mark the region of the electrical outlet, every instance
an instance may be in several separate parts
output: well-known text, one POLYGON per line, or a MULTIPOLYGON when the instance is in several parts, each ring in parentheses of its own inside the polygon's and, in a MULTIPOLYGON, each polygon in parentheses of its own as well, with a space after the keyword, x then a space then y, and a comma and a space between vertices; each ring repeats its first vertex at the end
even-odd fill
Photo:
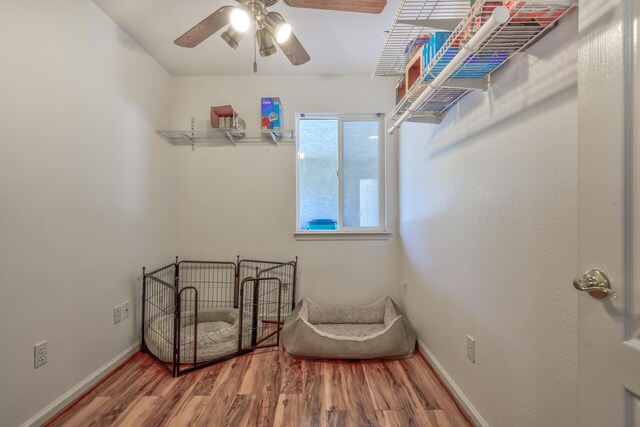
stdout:
POLYGON ((408 291, 408 284, 405 280, 405 282, 403 282, 403 295, 406 296, 408 291))
POLYGON ((475 363, 475 339, 469 335, 467 335, 467 356, 472 363, 475 363))
POLYGON ((38 368, 43 365, 47 363, 47 341, 42 342, 34 346, 34 369, 38 368))
POLYGON ((126 302, 122 303, 122 318, 123 320, 128 318, 130 315, 130 302, 128 301, 124 301, 126 302))
POLYGON ((116 305, 113 310, 114 320, 114 324, 117 324, 121 322, 122 318, 122 306, 120 305, 116 305))

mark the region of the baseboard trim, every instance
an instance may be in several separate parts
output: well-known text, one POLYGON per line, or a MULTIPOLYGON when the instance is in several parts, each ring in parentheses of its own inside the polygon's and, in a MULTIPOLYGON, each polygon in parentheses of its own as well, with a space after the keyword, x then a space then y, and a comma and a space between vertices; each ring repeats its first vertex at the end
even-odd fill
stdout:
POLYGON ((50 404, 20 426, 23 427, 40 426, 57 414, 103 379, 131 356, 140 350, 140 342, 136 342, 119 354, 113 359, 105 364, 82 381, 50 404))
POLYGON ((490 427, 470 401, 439 362, 422 341, 418 339, 419 350, 436 371, 451 393, 461 407, 471 419, 476 426, 485 427, 490 427))

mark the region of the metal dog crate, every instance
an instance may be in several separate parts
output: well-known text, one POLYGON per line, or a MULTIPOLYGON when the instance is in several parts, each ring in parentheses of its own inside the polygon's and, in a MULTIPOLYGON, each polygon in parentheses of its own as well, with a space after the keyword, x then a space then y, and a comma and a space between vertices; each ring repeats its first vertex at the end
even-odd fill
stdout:
POLYGON ((295 307, 297 259, 287 262, 242 259, 238 256, 236 262, 178 260, 150 273, 143 269, 142 309, 142 350, 152 356, 174 377, 260 348, 278 346, 283 322, 295 307))

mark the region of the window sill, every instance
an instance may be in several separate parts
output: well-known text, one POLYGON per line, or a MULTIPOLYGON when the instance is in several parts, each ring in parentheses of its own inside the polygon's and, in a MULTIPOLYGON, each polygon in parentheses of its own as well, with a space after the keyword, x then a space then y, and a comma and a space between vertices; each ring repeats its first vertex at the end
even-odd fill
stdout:
POLYGON ((391 233, 388 231, 364 231, 346 232, 324 231, 298 231, 294 233, 294 238, 301 241, 308 240, 387 240, 391 237, 391 233))

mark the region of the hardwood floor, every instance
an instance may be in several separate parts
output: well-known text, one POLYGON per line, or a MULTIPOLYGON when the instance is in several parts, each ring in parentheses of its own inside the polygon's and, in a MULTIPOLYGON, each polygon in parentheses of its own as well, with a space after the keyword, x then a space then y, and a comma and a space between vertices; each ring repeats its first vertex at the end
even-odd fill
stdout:
POLYGON ((252 426, 306 426, 386 426, 466 426, 470 425, 424 359, 419 354, 411 359, 391 361, 316 361, 288 359, 281 350, 274 349, 239 357, 174 379, 149 357, 141 353, 135 355, 119 369, 65 411, 49 422, 46 426, 252 426))

